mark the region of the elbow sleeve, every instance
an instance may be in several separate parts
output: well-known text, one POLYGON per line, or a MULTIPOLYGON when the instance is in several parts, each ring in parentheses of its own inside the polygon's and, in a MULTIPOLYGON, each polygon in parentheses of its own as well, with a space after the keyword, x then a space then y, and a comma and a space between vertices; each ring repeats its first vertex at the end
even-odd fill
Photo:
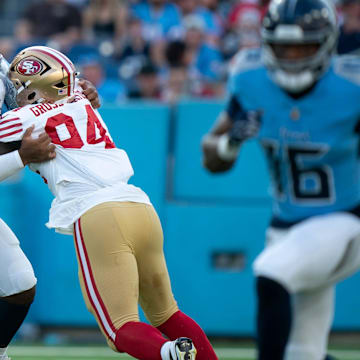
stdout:
POLYGON ((14 174, 18 171, 24 167, 24 165, 22 161, 18 151, 12 151, 12 152, 2 155, 0 155, 0 181, 2 181, 14 174))

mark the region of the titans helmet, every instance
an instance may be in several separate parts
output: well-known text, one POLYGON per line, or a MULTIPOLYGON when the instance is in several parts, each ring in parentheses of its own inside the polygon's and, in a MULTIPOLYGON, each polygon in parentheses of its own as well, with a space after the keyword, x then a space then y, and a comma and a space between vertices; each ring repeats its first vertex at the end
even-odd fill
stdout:
POLYGON ((338 35, 338 30, 336 18, 336 11, 330 1, 326 0, 274 0, 270 3, 268 11, 264 18, 261 33, 263 49, 263 59, 265 64, 269 71, 273 81, 285 90, 291 93, 299 93, 309 88, 322 76, 329 66, 331 58, 336 46, 338 35), (305 46, 313 45, 315 51, 310 55, 297 59, 290 59, 282 57, 276 52, 276 48, 280 48, 287 45, 296 46, 305 46))

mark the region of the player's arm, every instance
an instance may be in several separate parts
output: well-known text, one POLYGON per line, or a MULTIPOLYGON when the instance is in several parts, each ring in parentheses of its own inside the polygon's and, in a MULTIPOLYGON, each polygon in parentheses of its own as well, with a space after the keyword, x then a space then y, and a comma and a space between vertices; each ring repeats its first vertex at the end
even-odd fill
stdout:
POLYGON ((227 112, 223 111, 219 116, 213 128, 203 137, 202 142, 203 160, 203 164, 205 168, 212 172, 223 172, 229 170, 233 165, 235 163, 238 151, 238 147, 234 147, 234 154, 230 154, 232 155, 226 159, 219 153, 219 146, 221 137, 229 132, 232 127, 233 122, 229 117, 227 112))
POLYGON ((18 171, 22 169, 24 166, 18 151, 11 151, 9 152, 6 148, 2 146, 3 142, 0 145, 0 152, 1 150, 0 159, 0 181, 2 181, 14 174, 18 171))
POLYGON ((204 136, 202 141, 203 159, 203 164, 210 172, 223 172, 232 168, 237 158, 242 143, 247 139, 256 135, 258 131, 260 123, 260 113, 255 111, 251 111, 245 112, 234 95, 230 100, 225 111, 220 114, 212 130, 204 136))
POLYGON ((26 165, 30 163, 42 162, 53 159, 56 155, 55 150, 55 145, 51 144, 51 140, 46 133, 41 134, 37 139, 33 139, 31 135, 34 127, 30 127, 25 132, 21 141, 12 141, 7 143, 3 142, 0 142, 0 181, 2 181, 20 170, 26 165))

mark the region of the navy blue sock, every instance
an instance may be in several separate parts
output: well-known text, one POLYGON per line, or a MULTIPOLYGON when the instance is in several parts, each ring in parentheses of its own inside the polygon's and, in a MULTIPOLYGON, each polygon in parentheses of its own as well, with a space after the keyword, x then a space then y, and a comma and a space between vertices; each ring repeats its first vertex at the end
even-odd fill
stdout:
POLYGON ((332 356, 328 355, 327 355, 325 359, 323 360, 335 360, 337 359, 332 356))
POLYGON ((24 320, 27 314, 30 307, 30 304, 23 305, 10 303, 0 298, 0 348, 4 348, 7 347, 17 331, 20 327, 24 320))
POLYGON ((291 301, 289 292, 281 285, 277 282, 265 277, 257 277, 257 292, 258 300, 257 323, 258 360, 283 360, 286 346, 289 338, 291 326, 291 301))

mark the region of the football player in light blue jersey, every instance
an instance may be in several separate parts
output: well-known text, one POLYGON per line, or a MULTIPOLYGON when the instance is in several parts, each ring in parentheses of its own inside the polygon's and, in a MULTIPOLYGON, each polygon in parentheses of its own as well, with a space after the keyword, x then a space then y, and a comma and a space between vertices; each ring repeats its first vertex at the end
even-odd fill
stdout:
POLYGON ((263 47, 259 50, 244 50, 237 57, 230 80, 230 97, 227 107, 212 130, 203 138, 204 166, 213 172, 227 171, 233 166, 242 143, 248 138, 256 137, 265 151, 272 177, 273 219, 267 232, 267 246, 254 262, 254 271, 257 278, 258 312, 257 328, 258 360, 322 360, 326 358, 327 340, 333 317, 334 284, 352 274, 360 268, 360 163, 359 155, 360 105, 360 60, 355 57, 338 57, 333 55, 337 39, 336 15, 332 4, 325 0, 273 0, 263 21, 262 32, 263 47))
MULTIPOLYGON (((7 347, 24 320, 33 301, 35 295, 36 279, 32 266, 20 247, 19 240, 4 221, 0 219, 0 360, 9 360, 7 353, 7 347)), ((46 133, 41 134, 36 140, 31 137, 32 128, 28 128, 20 142, 14 144, 12 149, 0 147, 0 182, 19 171, 27 164, 33 162, 41 162, 55 158, 55 147, 46 133)), ((0 108, 12 109, 17 107, 15 99, 17 94, 15 88, 7 76, 9 65, 0 53, 0 108)), ((90 83, 82 81, 80 85, 83 89, 85 94, 95 107, 99 107, 99 101, 96 90, 90 83)), ((0 116, 0 129, 7 127, 17 127, 6 120, 2 121, 0 116)))

